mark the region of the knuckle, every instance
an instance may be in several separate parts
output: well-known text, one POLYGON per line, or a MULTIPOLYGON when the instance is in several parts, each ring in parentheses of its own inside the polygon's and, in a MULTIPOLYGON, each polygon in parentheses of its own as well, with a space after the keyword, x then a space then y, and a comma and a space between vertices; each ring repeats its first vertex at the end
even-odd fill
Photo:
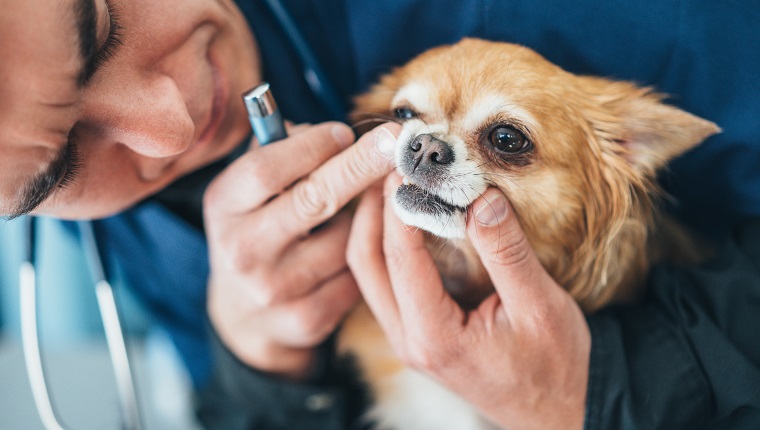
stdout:
MULTIPOLYGON (((569 307, 560 303, 550 303, 552 299, 548 299, 548 303, 543 303, 534 307, 531 314, 530 322, 536 336, 540 337, 545 342, 553 342, 563 335, 567 327, 565 320, 562 316, 574 310, 569 307)), ((571 302, 569 299, 565 302, 571 302)))
POLYGON ((273 189, 273 180, 276 176, 271 167, 271 163, 267 162, 265 157, 251 157, 246 159, 246 165, 244 169, 247 186, 246 185, 247 190, 255 190, 262 193, 267 193, 267 194, 279 191, 273 189))
POLYGON ((310 127, 299 133, 299 147, 300 155, 311 163, 320 163, 325 159, 339 152, 341 148, 339 144, 331 135, 331 129, 338 122, 329 122, 310 127))
POLYGON ((344 180, 348 183, 353 183, 357 181, 361 181, 364 178, 370 178, 376 176, 378 169, 376 167, 379 162, 374 155, 366 153, 369 151, 362 151, 356 146, 357 150, 352 152, 352 155, 349 159, 343 171, 344 180))
POLYGON ((230 263, 231 268, 236 272, 241 273, 247 273, 251 271, 255 266, 252 259, 246 254, 242 252, 233 252, 228 259, 230 263))
POLYGON ((406 355, 405 357, 407 365, 417 370, 424 371, 433 371, 437 366, 438 357, 427 347, 418 343, 413 344, 415 345, 411 345, 406 348, 406 355))
POLYGON ((261 301, 256 291, 240 291, 233 300, 229 300, 228 306, 218 310, 219 314, 228 319, 239 318, 237 319, 248 318, 261 314, 266 308, 261 305, 261 301))
POLYGON ((384 246, 383 248, 387 262, 389 267, 398 267, 402 265, 406 261, 408 257, 408 253, 403 250, 395 244, 390 242, 386 235, 384 242, 384 246))
POLYGON ((393 269, 409 268, 415 264, 413 258, 410 258, 410 255, 414 255, 420 252, 428 252, 425 244, 420 245, 416 244, 403 248, 395 243, 391 243, 386 234, 383 250, 387 267, 393 269))
POLYGON ((554 320, 553 311, 548 306, 540 305, 533 306, 526 321, 532 329, 532 331, 539 333, 546 333, 547 335, 552 331, 551 329, 554 325, 554 320))
POLYGON ((330 332, 330 327, 324 313, 314 309, 309 309, 305 311, 297 313, 294 317, 296 330, 306 339, 308 343, 312 343, 320 341, 325 334, 330 332))
POLYGON ((220 231, 212 240, 209 240, 209 250, 212 260, 219 262, 221 266, 236 273, 248 273, 252 267, 250 255, 251 250, 244 238, 237 234, 233 234, 233 228, 220 231))
POLYGON ((520 235, 515 238, 501 236, 490 254, 490 259, 493 264, 500 266, 519 266, 527 263, 532 253, 532 249, 530 243, 525 235, 520 235))
POLYGON ((223 257, 228 263, 228 267, 234 271, 240 273, 250 273, 257 267, 259 262, 255 255, 255 247, 246 237, 242 237, 229 231, 221 241, 220 246, 223 257))
POLYGON ((418 340, 411 342, 407 348, 408 354, 406 358, 409 360, 409 365, 416 369, 434 373, 439 373, 453 366, 458 365, 463 352, 462 348, 455 342, 452 342, 449 338, 430 333, 423 338, 421 335, 418 340))
POLYGON ((245 192, 251 191, 263 195, 270 195, 280 191, 275 189, 275 180, 276 176, 267 157, 246 157, 245 155, 238 161, 240 162, 224 172, 210 183, 203 195, 203 206, 205 210, 215 210, 228 204, 224 199, 229 199, 229 193, 224 188, 233 183, 245 189, 245 192), (237 176, 234 181, 230 181, 231 176, 237 176))
POLYGON ((313 178, 306 178, 297 185, 293 190, 293 204, 296 214, 303 219, 308 220, 328 218, 336 213, 339 207, 335 198, 329 187, 319 185, 313 178))
POLYGON ((315 318, 313 314, 315 312, 312 310, 308 310, 304 311, 298 312, 293 315, 293 323, 296 331, 300 333, 304 336, 309 336, 313 333, 315 326, 315 318))
POLYGON ((447 345, 447 347, 443 349, 439 349, 435 355, 436 360, 432 363, 434 371, 440 371, 451 367, 455 365, 459 365, 460 351, 447 345))
POLYGON ((314 164, 319 164, 326 156, 325 152, 332 152, 327 150, 330 145, 324 145, 323 139, 319 137, 311 135, 304 135, 303 137, 304 142, 299 145, 300 156, 303 157, 307 164, 313 165, 314 164))
POLYGON ((283 289, 275 276, 264 274, 260 274, 255 284, 255 288, 251 288, 251 294, 256 305, 262 308, 270 308, 276 306, 284 301, 283 289))
POLYGON ((291 269, 293 270, 291 279, 294 280, 291 282, 298 284, 316 284, 323 280, 318 267, 316 267, 315 263, 309 262, 305 262, 299 265, 299 267, 291 269))

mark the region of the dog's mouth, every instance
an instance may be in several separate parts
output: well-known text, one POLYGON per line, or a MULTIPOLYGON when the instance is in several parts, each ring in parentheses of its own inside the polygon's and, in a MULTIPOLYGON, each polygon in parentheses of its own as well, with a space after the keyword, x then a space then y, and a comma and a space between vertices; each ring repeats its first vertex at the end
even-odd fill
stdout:
POLYGON ((396 192, 393 204, 396 212, 404 224, 420 228, 439 237, 450 238, 461 238, 465 236, 466 222, 466 208, 455 205, 447 201, 435 193, 406 179, 404 184, 400 185, 396 192))
POLYGON ((436 194, 428 190, 424 189, 418 185, 409 181, 405 176, 404 183, 397 189, 396 196, 397 203, 404 209, 412 213, 425 214, 435 216, 439 216, 443 215, 450 216, 458 212, 466 212, 466 208, 453 205, 444 200, 436 194))
MULTIPOLYGON (((403 182, 395 191, 392 205, 401 222, 405 225, 418 228, 439 237, 449 239, 460 239, 466 237, 466 225, 468 208, 485 189, 484 175, 474 161, 468 161, 463 143, 459 142, 459 159, 455 154, 444 160, 439 159, 442 149, 434 146, 450 145, 441 138, 427 143, 431 147, 424 150, 421 145, 414 146, 415 139, 422 131, 429 132, 431 130, 410 130, 405 126, 399 139, 396 164, 398 172, 403 178, 403 182)), ((456 146, 451 145, 450 151, 455 152, 456 146)))

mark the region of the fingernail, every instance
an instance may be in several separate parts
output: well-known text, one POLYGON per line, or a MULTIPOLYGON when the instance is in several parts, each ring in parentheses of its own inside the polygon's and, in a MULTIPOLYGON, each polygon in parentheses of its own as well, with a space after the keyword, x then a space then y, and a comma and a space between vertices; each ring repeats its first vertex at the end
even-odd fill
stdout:
POLYGON ((375 142, 377 148, 379 152, 389 159, 393 159, 395 154, 396 138, 390 131, 385 128, 381 128, 376 135, 375 142))
POLYGON ((331 128, 331 133, 336 142, 343 147, 347 147, 351 145, 354 141, 354 135, 352 131, 347 126, 343 125, 336 125, 331 128))
POLYGON ((501 192, 495 190, 488 193, 475 210, 475 217, 478 223, 484 226, 490 227, 496 225, 507 216, 507 203, 505 198, 501 192))

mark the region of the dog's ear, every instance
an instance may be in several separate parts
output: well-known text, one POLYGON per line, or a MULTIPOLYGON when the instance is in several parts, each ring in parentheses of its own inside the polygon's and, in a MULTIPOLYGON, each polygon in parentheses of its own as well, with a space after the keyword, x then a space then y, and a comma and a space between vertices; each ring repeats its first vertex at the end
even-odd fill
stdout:
POLYGON ((358 96, 354 100, 354 108, 349 115, 349 122, 354 128, 357 135, 359 136, 384 123, 394 119, 392 109, 393 100, 400 86, 400 80, 395 72, 382 77, 380 82, 372 86, 370 90, 358 96))
POLYGON ((715 124, 662 102, 663 96, 652 92, 650 88, 640 88, 628 82, 617 82, 591 77, 581 77, 581 87, 590 97, 590 104, 584 110, 598 138, 622 146, 622 153, 625 158, 639 174, 654 176, 657 170, 664 166, 667 162, 702 142, 706 138, 722 130, 715 124))

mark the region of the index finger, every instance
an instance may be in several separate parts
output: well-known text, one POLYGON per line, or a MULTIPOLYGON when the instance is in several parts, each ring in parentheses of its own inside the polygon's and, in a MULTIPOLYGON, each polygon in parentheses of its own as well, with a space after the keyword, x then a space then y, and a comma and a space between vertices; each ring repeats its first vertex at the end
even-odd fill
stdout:
POLYGON ((309 127, 274 144, 261 147, 256 146, 240 157, 215 178, 206 191, 204 198, 204 209, 229 214, 246 213, 259 207, 272 197, 300 178, 308 174, 335 154, 349 146, 354 140, 354 135, 350 128, 344 124, 332 122, 309 127))
MULTIPOLYGON (((460 325, 464 319, 464 313, 445 290, 438 270, 425 242, 425 233, 420 229, 403 225, 395 213, 391 201, 386 201, 384 218, 386 231, 384 245, 384 249, 393 290, 404 327, 407 332, 429 333, 440 332, 442 328, 453 323, 460 325)), ((395 199, 395 191, 401 183, 399 175, 391 175, 386 183, 385 193, 387 199, 395 199)))
POLYGON ((395 134, 399 132, 400 126, 393 124, 386 124, 375 129, 361 137, 356 144, 331 159, 269 204, 265 209, 275 215, 270 218, 279 225, 275 227, 286 236, 293 237, 304 235, 310 230, 333 216, 352 199, 394 169, 392 159, 396 142, 395 134))

